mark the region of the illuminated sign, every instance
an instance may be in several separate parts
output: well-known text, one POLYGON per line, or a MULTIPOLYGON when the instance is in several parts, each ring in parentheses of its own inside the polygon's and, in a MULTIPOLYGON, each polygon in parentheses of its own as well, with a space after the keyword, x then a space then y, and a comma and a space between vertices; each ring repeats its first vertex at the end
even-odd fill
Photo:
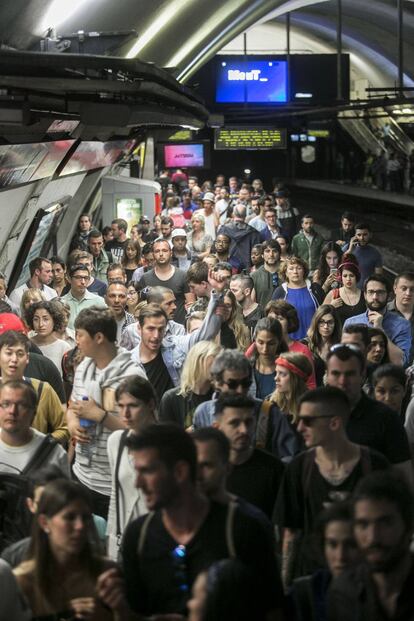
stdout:
POLYGON ((165 167, 169 168, 180 167, 204 167, 204 144, 184 144, 182 145, 164 145, 164 157, 165 167))
POLYGON ((215 150, 238 150, 242 149, 253 150, 282 149, 286 148, 286 130, 273 128, 246 128, 220 128, 215 130, 215 150))
POLYGON ((173 141, 181 141, 192 140, 192 134, 191 130, 178 130, 170 136, 169 136, 168 140, 173 141))
POLYGON ((280 61, 260 60, 250 61, 236 59, 231 61, 222 61, 218 67, 216 86, 216 103, 283 103, 287 101, 287 64, 285 60, 280 61))
POLYGON ((308 131, 308 135, 311 136, 318 138, 329 138, 330 136, 330 132, 329 130, 317 129, 309 129, 308 131))

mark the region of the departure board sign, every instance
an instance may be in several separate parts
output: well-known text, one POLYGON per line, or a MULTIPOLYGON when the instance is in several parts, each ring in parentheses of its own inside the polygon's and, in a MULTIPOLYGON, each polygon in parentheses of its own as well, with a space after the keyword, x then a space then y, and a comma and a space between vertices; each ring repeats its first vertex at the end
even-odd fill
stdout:
POLYGON ((282 149, 286 149, 286 130, 268 127, 259 127, 255 128, 249 127, 230 127, 226 128, 219 128, 215 130, 215 150, 259 150, 282 149))

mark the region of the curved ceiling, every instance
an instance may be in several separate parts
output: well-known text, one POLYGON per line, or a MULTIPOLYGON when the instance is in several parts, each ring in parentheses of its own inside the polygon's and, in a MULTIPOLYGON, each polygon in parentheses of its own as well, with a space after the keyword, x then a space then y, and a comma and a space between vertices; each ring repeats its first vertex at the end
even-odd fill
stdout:
MULTIPOLYGON (((248 47, 252 50, 274 51, 262 47, 265 38, 274 50, 283 51, 284 44, 283 19, 287 11, 291 11, 292 37, 292 48, 310 51, 335 51, 337 0, 116 0, 38 0, 2 0, 0 8, 0 37, 3 44, 19 49, 38 49, 39 41, 48 29, 55 28, 58 34, 68 34, 80 31, 121 31, 136 30, 138 38, 115 49, 117 55, 134 56, 162 67, 171 67, 175 75, 184 82, 206 61, 223 48, 234 49, 239 45, 237 38, 240 33, 247 32, 248 47), (263 38, 264 27, 269 35, 263 38)), ((343 50, 352 53, 352 63, 355 76, 366 78, 375 86, 390 86, 397 80, 397 0, 342 0, 343 14, 343 50)), ((404 4, 404 43, 406 86, 414 86, 414 2, 406 0, 404 4)))

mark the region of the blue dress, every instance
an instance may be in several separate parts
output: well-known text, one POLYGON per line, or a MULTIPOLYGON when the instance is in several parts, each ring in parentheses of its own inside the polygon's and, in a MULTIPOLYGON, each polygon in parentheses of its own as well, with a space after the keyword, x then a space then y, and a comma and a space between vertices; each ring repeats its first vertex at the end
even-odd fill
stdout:
POLYGON ((298 314, 300 326, 298 330, 288 334, 294 340, 299 340, 305 337, 314 314, 318 306, 311 294, 306 286, 298 289, 293 289, 288 287, 287 292, 286 301, 293 305, 295 307, 298 314))

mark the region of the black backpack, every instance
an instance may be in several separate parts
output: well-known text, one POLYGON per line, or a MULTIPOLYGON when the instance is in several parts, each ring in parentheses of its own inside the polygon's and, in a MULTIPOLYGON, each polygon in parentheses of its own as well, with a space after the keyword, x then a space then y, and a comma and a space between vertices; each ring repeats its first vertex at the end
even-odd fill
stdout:
POLYGON ((30 535, 31 521, 31 515, 26 505, 26 499, 30 492, 30 487, 29 480, 27 475, 45 465, 47 459, 57 445, 57 441, 52 437, 47 434, 38 448, 23 470, 20 474, 8 473, 0 473, 0 552, 6 547, 30 535))

